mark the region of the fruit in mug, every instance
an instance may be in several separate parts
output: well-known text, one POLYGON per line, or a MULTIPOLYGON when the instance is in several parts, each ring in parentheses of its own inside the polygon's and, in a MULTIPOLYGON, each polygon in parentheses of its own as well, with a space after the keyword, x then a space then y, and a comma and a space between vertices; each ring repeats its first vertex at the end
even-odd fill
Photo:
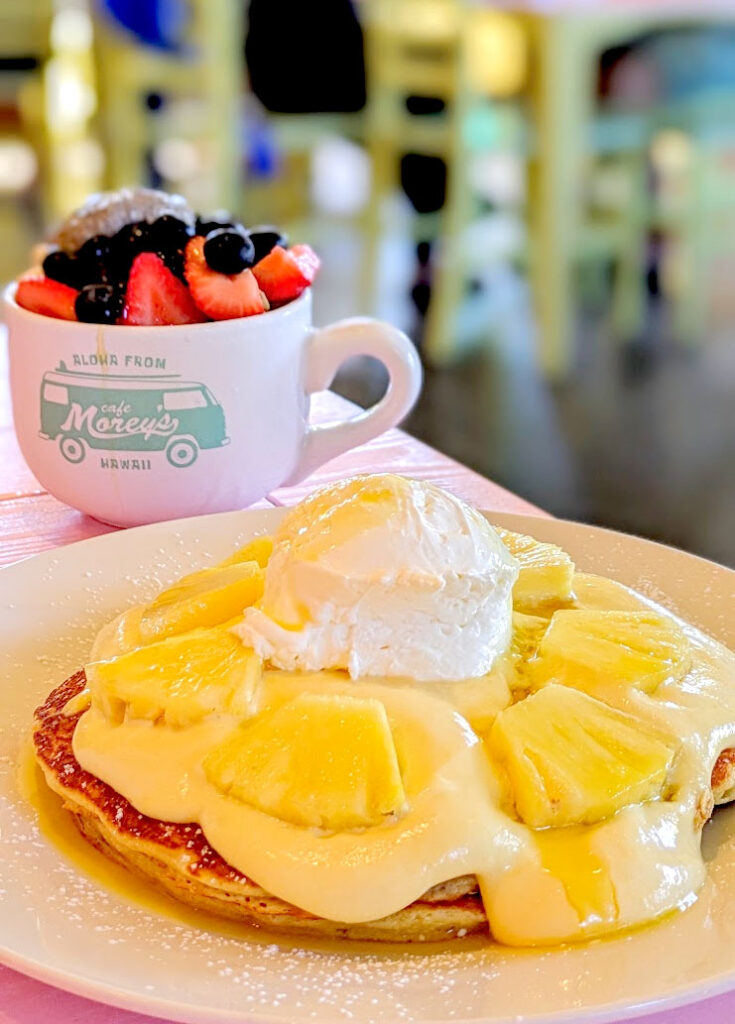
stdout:
POLYGON ((320 260, 308 245, 298 245, 287 250, 279 246, 274 247, 268 255, 254 266, 253 272, 270 303, 284 303, 297 297, 313 282, 320 265, 320 260))
POLYGON ((222 229, 236 230, 245 232, 245 228, 234 219, 229 211, 221 209, 211 213, 197 216, 196 221, 194 235, 206 236, 215 230, 222 229))
POLYGON ((173 274, 181 280, 185 281, 184 270, 186 245, 193 234, 193 228, 179 219, 170 215, 164 215, 149 226, 147 242, 151 250, 155 252, 173 274))
POLYGON ((650 694, 666 679, 678 680, 688 669, 690 664, 690 649, 685 636, 674 623, 651 611, 565 610, 555 612, 538 649, 537 655, 529 667, 534 685, 538 687, 551 683, 559 683, 603 697, 606 690, 634 687, 650 694))
POLYGON ((154 250, 160 253, 166 251, 179 249, 183 251, 194 232, 191 226, 177 217, 167 214, 158 218, 148 226, 147 240, 154 250))
POLYGON ((113 240, 106 235, 95 235, 86 241, 79 249, 76 254, 76 258, 83 272, 85 284, 102 283, 107 283, 115 280, 114 263, 113 257, 114 245, 113 240))
POLYGON ((187 287, 168 269, 156 254, 148 252, 142 252, 136 256, 131 269, 125 294, 125 301, 121 322, 130 325, 178 325, 204 322, 207 318, 196 305, 187 287))
POLYGON ((339 831, 378 825, 389 815, 401 811, 406 799, 394 742, 384 705, 375 699, 345 696, 303 693, 279 707, 264 712, 245 723, 204 759, 204 770, 210 782, 226 794, 291 824, 339 831))
POLYGON ((260 660, 251 649, 246 647, 227 628, 200 629, 131 651, 109 660, 93 662, 85 668, 93 706, 99 708, 111 724, 120 724, 125 717, 162 723, 177 728, 195 724, 214 714, 229 713, 239 716, 249 714, 260 679, 260 660))
POLYGON ((137 255, 142 252, 151 250, 149 235, 151 225, 144 221, 124 225, 113 237, 113 249, 115 269, 115 277, 118 282, 126 282, 133 262, 137 255))
POLYGON ((490 755, 507 775, 514 804, 520 819, 533 828, 559 827, 574 824, 591 824, 609 817, 625 806, 655 799, 662 795, 674 754, 674 749, 651 733, 650 726, 579 691, 552 684, 501 712, 495 720, 487 742, 490 755))
POLYGON ((205 237, 215 230, 226 229, 230 229, 235 226, 231 221, 214 219, 207 217, 197 217, 195 229, 195 235, 205 237))
POLYGON ((114 324, 122 313, 123 305, 122 295, 111 284, 91 284, 82 288, 75 301, 75 311, 79 321, 89 323, 114 324))
POLYGON ((556 545, 537 541, 532 537, 512 532, 501 527, 495 527, 496 531, 507 548, 518 562, 520 569, 519 575, 513 589, 514 606, 531 607, 553 601, 568 601, 572 595, 572 584, 575 566, 569 555, 556 545))
POLYGON ((285 249, 288 245, 288 237, 274 226, 266 225, 259 225, 249 230, 249 234, 254 246, 254 262, 257 263, 270 253, 275 246, 279 246, 285 249))
POLYGON ((240 232, 229 229, 218 229, 208 234, 203 246, 203 253, 209 268, 222 274, 233 275, 251 267, 254 261, 254 245, 248 236, 240 232))
POLYGON ((205 240, 202 236, 195 236, 187 245, 186 254, 185 273, 194 302, 206 314, 216 320, 244 317, 261 313, 269 308, 267 303, 251 270, 247 269, 235 275, 221 274, 211 269, 207 264, 203 251, 205 240))
MULTIPOLYGON (((92 323, 149 326, 198 323, 211 319, 230 319, 262 313, 270 308, 269 298, 249 268, 288 243, 285 235, 272 226, 257 226, 252 234, 224 211, 208 217, 196 217, 182 197, 142 188, 93 195, 66 219, 57 233, 58 246, 36 247, 44 269, 34 267, 27 277, 54 282, 83 292, 71 317, 69 295, 51 288, 37 293, 31 286, 21 291, 21 304, 42 314, 92 323), (117 295, 124 295, 122 309, 118 309, 117 295)), ((312 281, 320 262, 308 246, 295 246, 263 272, 279 304, 297 296, 312 281)))
POLYGON ((203 569, 184 577, 158 595, 145 609, 140 618, 139 628, 141 640, 144 644, 199 627, 210 627, 224 623, 240 615, 245 608, 251 605, 262 596, 264 585, 264 573, 256 561, 242 561, 235 564, 203 569))
POLYGON ((77 317, 75 309, 75 303, 78 293, 74 288, 60 282, 44 277, 26 277, 19 281, 16 290, 15 298, 18 305, 30 311, 54 318, 75 321, 77 317))
POLYGON ((59 282, 75 289, 82 287, 87 282, 84 278, 83 268, 75 256, 55 248, 44 257, 42 265, 44 275, 48 278, 59 282))

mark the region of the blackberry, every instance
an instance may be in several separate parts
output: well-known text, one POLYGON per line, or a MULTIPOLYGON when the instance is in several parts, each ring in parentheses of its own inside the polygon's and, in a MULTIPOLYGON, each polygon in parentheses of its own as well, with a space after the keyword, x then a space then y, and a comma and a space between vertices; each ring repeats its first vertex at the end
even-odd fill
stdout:
POLYGON ((108 282, 114 277, 113 268, 113 240, 107 235, 95 235, 82 244, 77 252, 76 256, 83 275, 83 283, 108 282))
POLYGON ((206 215, 201 215, 196 218, 196 234, 201 235, 205 237, 213 231, 223 228, 231 230, 241 228, 227 210, 218 210, 206 215))
POLYGON ((276 227, 267 225, 260 225, 248 230, 249 234, 254 247, 254 263, 258 262, 270 253, 273 248, 278 245, 284 248, 288 247, 288 236, 278 230, 276 227))
POLYGON ((45 257, 42 265, 44 274, 46 277, 79 290, 86 282, 82 265, 75 256, 57 248, 45 257))
POLYGON ((108 283, 86 284, 77 297, 75 303, 75 311, 79 321, 89 323, 114 324, 122 313, 123 297, 121 292, 108 283))

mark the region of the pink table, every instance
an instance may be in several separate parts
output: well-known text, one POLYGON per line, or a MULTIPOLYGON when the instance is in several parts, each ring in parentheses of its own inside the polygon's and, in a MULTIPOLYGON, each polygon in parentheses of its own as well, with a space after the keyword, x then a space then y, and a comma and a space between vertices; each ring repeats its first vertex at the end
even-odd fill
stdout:
MULTIPOLYGON (((0 566, 48 549, 107 532, 112 529, 65 506, 45 492, 23 461, 13 432, 2 345, 0 349, 0 566)), ((259 506, 292 504, 317 486, 359 472, 394 471, 439 483, 478 507, 500 511, 544 515, 542 511, 467 468, 395 429, 370 443, 330 462, 302 484, 271 493, 259 506)), ((154 1024, 156 1018, 114 1009, 57 990, 0 965, 0 1024, 37 1024, 48 1021, 72 1024, 154 1024)), ((724 1024, 735 1019, 735 997, 721 997, 686 1009, 640 1018, 640 1024, 724 1024)), ((324 421, 344 415, 350 404, 327 392, 314 400, 314 419, 324 421)))

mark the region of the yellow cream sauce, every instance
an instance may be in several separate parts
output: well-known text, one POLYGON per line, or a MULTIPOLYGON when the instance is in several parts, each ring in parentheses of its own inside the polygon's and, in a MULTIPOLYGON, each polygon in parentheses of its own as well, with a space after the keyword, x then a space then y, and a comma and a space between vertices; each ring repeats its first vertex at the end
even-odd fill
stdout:
MULTIPOLYGON (((486 680, 431 684, 371 679, 352 682, 340 673, 263 672, 261 709, 282 703, 299 692, 343 692, 383 701, 400 755, 409 810, 397 820, 360 831, 327 834, 286 823, 222 794, 207 781, 201 766, 203 755, 233 728, 233 720, 222 716, 185 729, 131 720, 112 726, 95 707, 83 714, 74 733, 74 752, 81 765, 123 794, 141 813, 172 822, 199 822, 208 840, 224 859, 271 893, 319 916, 347 922, 374 920, 403 908, 434 885, 465 874, 477 875, 493 938, 516 946, 572 941, 638 925, 692 903, 705 877, 696 808, 709 792, 710 773, 720 751, 735 744, 735 656, 691 626, 682 624, 692 649, 692 667, 679 682, 662 684, 652 696, 626 687, 609 700, 680 743, 664 800, 628 807, 597 825, 533 831, 517 820, 483 746, 482 733, 495 714, 512 699, 508 684, 513 682, 506 660, 486 680)), ((599 577, 577 574, 574 585, 578 608, 633 609, 652 605, 626 587, 599 577)), ((105 657, 98 640, 94 656, 105 657)))

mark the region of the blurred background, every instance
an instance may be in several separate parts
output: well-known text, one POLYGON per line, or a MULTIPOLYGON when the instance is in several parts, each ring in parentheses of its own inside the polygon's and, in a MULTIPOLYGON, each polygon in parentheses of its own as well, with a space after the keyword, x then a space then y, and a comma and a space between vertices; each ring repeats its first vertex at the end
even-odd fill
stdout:
MULTIPOLYGON (((729 0, 360 0, 0 0, 0 277, 7 279, 28 265, 30 247, 93 190, 140 183, 181 192, 203 213, 228 208, 247 225, 274 223, 318 249, 324 264, 315 294, 317 324, 359 312, 391 319, 414 337, 427 369, 424 392, 406 427, 410 432, 556 514, 645 534, 735 566, 735 2, 729 0)), ((363 359, 344 367, 335 388, 363 405, 374 401, 386 386, 379 366, 363 359)))

